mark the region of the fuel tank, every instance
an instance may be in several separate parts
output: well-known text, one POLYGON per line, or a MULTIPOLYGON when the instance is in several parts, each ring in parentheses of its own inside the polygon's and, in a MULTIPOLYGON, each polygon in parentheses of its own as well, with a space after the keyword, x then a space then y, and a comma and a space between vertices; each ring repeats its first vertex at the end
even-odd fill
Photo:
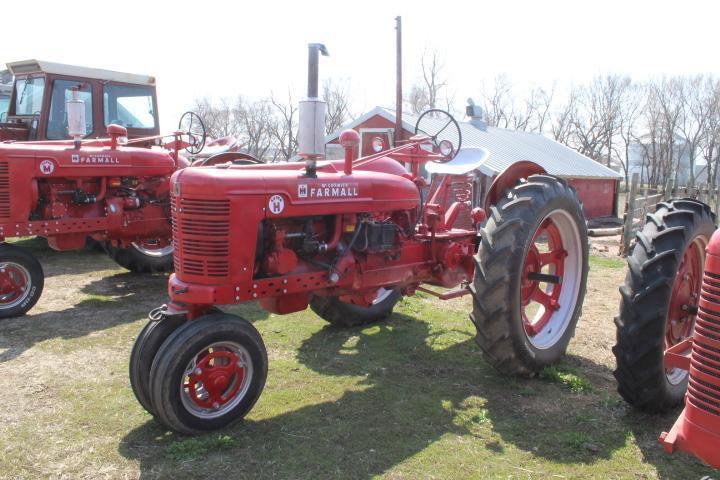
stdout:
MULTIPOLYGON (((43 178, 50 177, 75 177, 132 176, 159 176, 170 175, 176 168, 174 159, 167 150, 130 147, 119 147, 115 149, 101 146, 84 146, 78 150, 69 144, 0 143, 0 166, 6 162, 12 178, 16 174, 26 178, 31 177, 43 178)), ((23 183, 17 183, 19 189, 23 183)))
POLYGON ((354 169, 350 175, 344 175, 342 161, 318 162, 317 177, 306 177, 303 163, 248 165, 221 165, 191 168, 176 172, 171 180, 175 195, 180 197, 213 198, 230 198, 239 196, 255 196, 254 201, 246 205, 257 204, 262 212, 246 212, 248 217, 275 218, 367 212, 385 212, 417 208, 420 199, 418 189, 404 169, 397 161, 382 157, 354 169), (262 197, 261 201, 257 202, 257 197, 262 197))

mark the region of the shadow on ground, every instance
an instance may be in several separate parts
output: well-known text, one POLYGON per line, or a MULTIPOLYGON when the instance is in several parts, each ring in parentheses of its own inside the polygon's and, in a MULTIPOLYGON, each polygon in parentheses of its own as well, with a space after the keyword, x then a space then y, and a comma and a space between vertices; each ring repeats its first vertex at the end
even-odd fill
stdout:
POLYGON ((76 304, 69 308, 56 311, 50 311, 34 314, 32 310, 25 316, 0 320, 0 363, 12 360, 37 343, 56 338, 67 339, 83 337, 91 333, 109 329, 121 324, 133 322, 145 316, 150 309, 159 304, 166 298, 167 275, 141 275, 124 272, 98 279, 82 288, 76 304))
MULTIPOLYGON (((486 449, 475 458, 481 468, 483 459, 510 448, 527 452, 526 458, 541 457, 558 463, 585 466, 610 457, 627 443, 631 435, 648 435, 656 430, 655 425, 645 425, 619 405, 616 395, 597 390, 592 393, 573 393, 566 386, 539 379, 523 380, 509 379, 498 374, 483 362, 474 341, 464 332, 442 332, 438 337, 430 335, 427 323, 396 313, 387 325, 379 325, 363 331, 357 329, 343 330, 327 327, 316 332, 302 344, 297 358, 303 365, 322 375, 364 377, 361 388, 346 392, 338 399, 304 407, 263 420, 242 422, 222 432, 238 440, 238 446, 220 453, 226 464, 237 465, 237 476, 248 478, 372 478, 405 461, 439 441, 447 434, 472 437, 472 443, 486 449), (442 337, 455 334, 457 341, 445 342, 442 337)), ((139 461, 142 476, 152 477, 173 472, 174 464, 163 455, 166 447, 184 437, 166 432, 152 420, 128 433, 119 446, 120 454, 139 461)), ((567 362, 592 378, 596 377, 607 386, 608 368, 581 357, 570 357, 567 362)), ((181 465, 197 476, 207 475, 207 459, 195 462, 189 459, 181 465)), ((677 465, 667 464, 668 470, 678 474, 677 465)), ((646 453, 647 460, 655 463, 657 456, 646 453)), ((661 476, 671 476, 662 472, 665 462, 660 462, 661 476)))

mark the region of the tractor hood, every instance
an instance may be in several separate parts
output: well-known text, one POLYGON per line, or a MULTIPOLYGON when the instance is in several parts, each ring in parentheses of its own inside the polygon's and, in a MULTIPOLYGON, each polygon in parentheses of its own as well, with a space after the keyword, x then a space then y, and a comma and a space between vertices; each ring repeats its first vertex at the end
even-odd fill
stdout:
POLYGON ((100 146, 86 146, 76 149, 67 144, 15 143, 0 144, 0 161, 10 161, 13 169, 16 162, 30 162, 33 166, 33 176, 38 177, 141 176, 162 176, 171 174, 176 169, 175 161, 167 150, 126 147, 111 148, 100 146))
POLYGON ((222 165, 203 167, 193 167, 176 172, 171 179, 174 195, 185 198, 212 199, 229 199, 233 197, 254 196, 253 201, 247 201, 246 206, 255 205, 264 211, 263 217, 289 217, 351 213, 370 211, 388 211, 411 209, 419 205, 419 194, 417 186, 409 179, 402 165, 390 158, 380 158, 354 169, 350 175, 344 175, 342 162, 334 161, 319 162, 316 178, 306 177, 303 163, 248 165, 222 165))

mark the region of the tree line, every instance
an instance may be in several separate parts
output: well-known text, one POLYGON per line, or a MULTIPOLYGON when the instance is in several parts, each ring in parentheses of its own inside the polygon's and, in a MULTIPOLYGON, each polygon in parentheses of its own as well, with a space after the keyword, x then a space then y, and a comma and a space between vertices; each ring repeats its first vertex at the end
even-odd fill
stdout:
MULTIPOLYGON (((606 74, 597 76, 587 83, 560 88, 558 81, 549 87, 535 86, 521 93, 508 76, 501 75, 479 85, 479 98, 487 125, 544 134, 581 153, 622 173, 627 181, 631 171, 639 171, 642 183, 663 184, 669 179, 677 181, 681 171, 686 171, 688 185, 694 186, 697 165, 704 164, 706 181, 717 185, 720 162, 720 80, 713 75, 703 74, 665 77, 637 82, 627 75, 606 74)), ((197 98, 194 108, 205 121, 209 135, 214 138, 232 135, 239 140, 244 151, 268 161, 287 161, 297 153, 297 99, 290 92, 281 98, 273 93, 268 98, 250 99, 240 96, 233 99, 197 98)), ((405 109, 417 114, 429 108, 444 108, 457 116, 456 97, 449 85, 442 56, 433 50, 422 54, 421 70, 404 99, 405 109)), ((354 118, 349 82, 329 79, 323 83, 321 96, 327 104, 326 133, 334 132, 354 118)))
MULTIPOLYGON (((521 94, 506 75, 500 75, 480 86, 480 101, 488 125, 522 131, 542 133, 595 160, 621 172, 627 181, 631 170, 639 171, 642 183, 663 184, 669 179, 677 182, 681 171, 686 168, 689 186, 694 186, 697 166, 704 163, 707 183, 717 184, 720 161, 720 80, 713 75, 702 74, 682 76, 670 76, 644 81, 635 81, 628 75, 607 74, 595 76, 590 82, 561 90, 556 82, 550 88, 534 87, 521 94)), ((445 64, 438 52, 426 52, 422 55, 421 72, 406 98, 406 104, 412 112, 419 113, 429 108, 445 108, 454 112, 455 95, 449 93, 448 80, 443 76, 445 64)))

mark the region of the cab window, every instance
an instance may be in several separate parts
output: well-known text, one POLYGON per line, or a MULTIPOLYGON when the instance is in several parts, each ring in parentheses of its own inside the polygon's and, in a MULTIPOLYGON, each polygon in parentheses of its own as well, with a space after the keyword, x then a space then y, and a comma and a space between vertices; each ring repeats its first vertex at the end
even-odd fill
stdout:
POLYGON ((10 96, 6 95, 0 94, 0 122, 4 122, 7 121, 7 112, 8 112, 10 96))
POLYGON ((89 136, 93 131, 92 102, 92 89, 90 85, 77 80, 55 80, 53 84, 50 107, 48 118, 47 133, 46 137, 51 140, 58 140, 70 138, 68 131, 68 124, 66 102, 72 98, 72 88, 78 88, 79 92, 79 98, 84 102, 85 110, 86 132, 89 136))
POLYGON ((30 78, 18 79, 15 84, 15 115, 32 115, 40 113, 42 105, 45 83, 45 77, 30 78))
POLYGON ((127 128, 136 129, 150 129, 155 127, 155 114, 153 100, 153 92, 152 88, 140 86, 105 85, 104 90, 104 118, 105 126, 112 124, 116 124, 127 128))

